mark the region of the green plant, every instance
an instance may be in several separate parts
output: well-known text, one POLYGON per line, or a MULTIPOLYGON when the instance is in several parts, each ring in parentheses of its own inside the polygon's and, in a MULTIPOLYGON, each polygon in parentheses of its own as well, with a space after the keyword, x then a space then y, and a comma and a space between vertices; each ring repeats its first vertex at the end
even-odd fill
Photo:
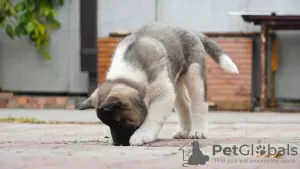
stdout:
POLYGON ((8 36, 12 39, 16 37, 27 36, 34 44, 39 54, 44 54, 45 58, 49 60, 51 57, 47 49, 49 43, 51 31, 59 29, 61 26, 60 22, 56 19, 57 15, 56 8, 63 6, 65 0, 20 0, 13 5, 12 0, 0 0, 0 29, 5 29, 8 36))

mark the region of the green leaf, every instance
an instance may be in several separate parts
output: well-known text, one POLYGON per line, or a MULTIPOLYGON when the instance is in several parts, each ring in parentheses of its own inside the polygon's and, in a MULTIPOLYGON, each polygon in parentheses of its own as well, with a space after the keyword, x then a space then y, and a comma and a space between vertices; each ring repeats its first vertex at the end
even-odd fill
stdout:
POLYGON ((14 32, 13 27, 9 24, 7 24, 6 27, 6 31, 9 37, 13 39, 14 39, 14 32))
POLYGON ((46 59, 49 60, 51 59, 50 53, 45 51, 47 46, 48 46, 50 38, 50 30, 58 29, 61 27, 61 23, 57 19, 58 13, 55 8, 64 5, 64 0, 0 0, 0 29, 5 27, 6 32, 9 37, 13 39, 24 35, 30 38, 31 41, 34 42, 36 48, 39 54, 43 54, 46 59), (6 18, 13 23, 9 24, 6 18))
POLYGON ((5 2, 3 6, 5 7, 3 8, 7 10, 10 6, 10 2, 5 2))
POLYGON ((20 34, 23 35, 28 35, 28 33, 26 31, 24 24, 22 24, 21 27, 23 29, 20 29, 20 34))
POLYGON ((4 8, 4 4, 5 2, 1 0, 0 3, 0 9, 3 9, 4 8))
POLYGON ((55 16, 59 15, 58 14, 56 10, 54 8, 52 11, 52 15, 55 16))
POLYGON ((61 7, 64 3, 64 0, 58 0, 58 3, 61 7))
POLYGON ((56 20, 53 20, 51 26, 55 29, 59 29, 61 26, 60 22, 56 20))
POLYGON ((30 21, 26 26, 25 28, 27 33, 31 33, 34 29, 34 26, 30 21))
POLYGON ((22 11, 25 10, 25 6, 24 2, 20 1, 22 2, 18 2, 15 6, 15 7, 18 11, 22 11))
POLYGON ((27 0, 27 9, 32 12, 34 12, 34 11, 36 8, 36 2, 33 0, 27 0))
POLYGON ((25 12, 24 14, 20 15, 20 22, 28 22, 29 19, 33 17, 33 13, 31 12, 27 12, 29 11, 25 12))
POLYGON ((0 16, 0 29, 2 29, 4 27, 5 23, 5 16, 0 16))
POLYGON ((41 48, 41 41, 42 40, 38 39, 36 41, 36 46, 38 49, 41 48))
MULTIPOLYGON (((33 3, 35 3, 30 0, 23 0, 25 8, 26 11, 30 11, 30 9, 32 5, 33 3)), ((40 3, 39 1, 38 3, 40 3)))
POLYGON ((47 60, 50 60, 51 58, 50 54, 48 53, 50 52, 45 52, 44 55, 47 60))
POLYGON ((52 5, 55 6, 62 6, 64 4, 64 0, 52 0, 52 5))
POLYGON ((45 16, 46 15, 47 16, 51 14, 51 9, 47 8, 46 7, 43 11, 45 16))
POLYGON ((20 24, 16 26, 15 31, 14 31, 16 36, 20 37, 22 35, 27 35, 27 33, 25 29, 23 24, 20 24))
POLYGON ((21 33, 21 29, 22 29, 20 25, 19 25, 15 28, 15 32, 14 30, 16 36, 20 37, 21 33))
POLYGON ((17 14, 17 12, 15 8, 11 6, 10 6, 7 12, 8 12, 8 16, 16 16, 17 14))

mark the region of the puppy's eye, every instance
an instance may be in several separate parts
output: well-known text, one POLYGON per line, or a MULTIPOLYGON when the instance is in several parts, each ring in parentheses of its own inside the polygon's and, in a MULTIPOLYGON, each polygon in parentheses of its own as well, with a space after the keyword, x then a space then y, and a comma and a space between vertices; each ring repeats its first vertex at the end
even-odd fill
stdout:
POLYGON ((114 122, 118 125, 120 125, 124 124, 124 121, 123 120, 118 120, 120 121, 116 121, 114 122))

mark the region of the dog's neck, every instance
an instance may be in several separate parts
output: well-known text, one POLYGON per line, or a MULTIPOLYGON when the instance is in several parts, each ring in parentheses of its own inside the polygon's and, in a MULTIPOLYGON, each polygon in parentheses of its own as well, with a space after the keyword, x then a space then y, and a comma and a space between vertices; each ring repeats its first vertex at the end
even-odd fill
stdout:
POLYGON ((130 87, 138 91, 140 95, 141 98, 144 98, 146 94, 146 84, 139 83, 128 79, 122 78, 116 78, 118 79, 111 80, 107 80, 103 83, 113 83, 114 85, 118 84, 122 84, 130 87))

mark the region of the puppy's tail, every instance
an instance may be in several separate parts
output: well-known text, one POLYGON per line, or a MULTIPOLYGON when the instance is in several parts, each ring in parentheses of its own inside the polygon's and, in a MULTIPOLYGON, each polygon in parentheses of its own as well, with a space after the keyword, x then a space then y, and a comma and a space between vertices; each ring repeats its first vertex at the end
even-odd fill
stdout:
POLYGON ((229 56, 225 53, 217 43, 205 35, 197 32, 197 34, 199 37, 203 44, 207 54, 212 57, 212 58, 216 63, 220 65, 221 68, 227 71, 235 74, 239 74, 238 68, 237 67, 233 62, 229 56))

